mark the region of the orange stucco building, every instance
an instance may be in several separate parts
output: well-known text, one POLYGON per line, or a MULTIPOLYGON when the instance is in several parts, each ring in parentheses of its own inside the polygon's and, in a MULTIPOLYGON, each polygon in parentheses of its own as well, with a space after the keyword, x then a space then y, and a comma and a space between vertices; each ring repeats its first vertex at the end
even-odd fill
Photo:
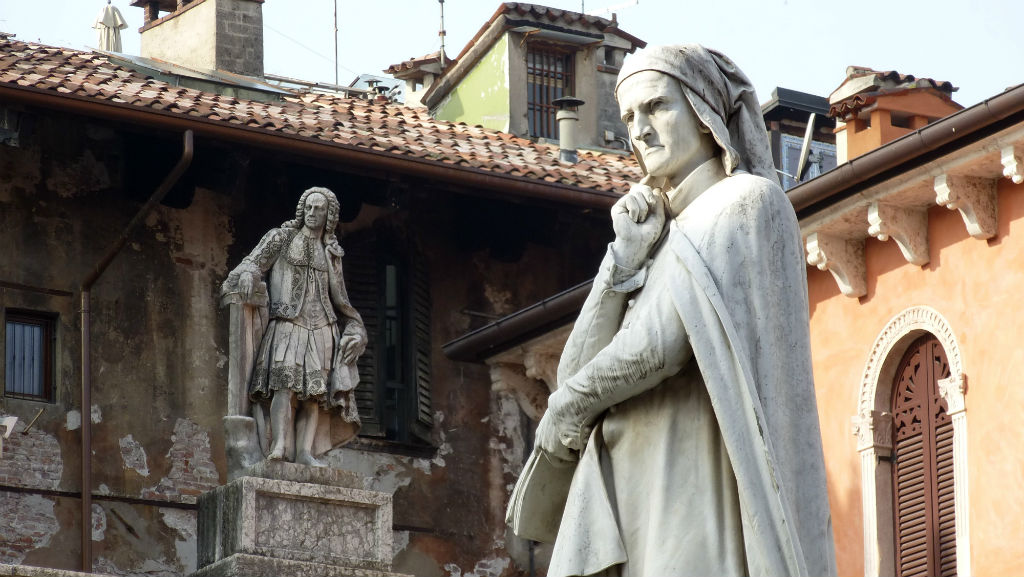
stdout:
MULTIPOLYGON (((1019 290, 1024 284, 1024 193, 1020 170, 1024 139, 1024 87, 1018 87, 868 151, 860 150, 835 170, 790 191, 807 244, 808 268, 813 363, 840 575, 1024 575, 1024 504, 1018 495, 1024 482, 1024 423, 1017 414, 1024 403, 1024 389, 1016 382, 1024 372, 1024 352, 1016 331, 1024 322, 1019 290), (930 385, 936 404, 930 416, 940 418, 932 448, 938 468, 921 474, 920 495, 904 489, 899 473, 919 466, 900 445, 914 435, 901 435, 900 426, 927 430, 899 405, 906 390, 930 385), (922 357, 939 367, 930 380, 915 372, 914 347, 931 334, 945 357, 922 357)), ((889 115, 884 98, 874 99, 874 115, 889 115)))

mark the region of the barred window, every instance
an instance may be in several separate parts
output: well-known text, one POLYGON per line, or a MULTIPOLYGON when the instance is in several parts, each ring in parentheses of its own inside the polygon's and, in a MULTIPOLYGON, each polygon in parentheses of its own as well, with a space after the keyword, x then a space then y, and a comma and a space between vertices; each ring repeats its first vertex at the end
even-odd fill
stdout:
POLYGON ((49 401, 53 401, 53 357, 55 333, 54 328, 55 324, 53 315, 26 311, 8 310, 6 314, 5 347, 5 396, 49 401))
POLYGON ((564 47, 538 43, 530 43, 527 48, 527 103, 529 130, 531 136, 558 139, 558 127, 556 119, 558 107, 551 102, 563 96, 575 95, 574 78, 574 65, 575 51, 564 47))

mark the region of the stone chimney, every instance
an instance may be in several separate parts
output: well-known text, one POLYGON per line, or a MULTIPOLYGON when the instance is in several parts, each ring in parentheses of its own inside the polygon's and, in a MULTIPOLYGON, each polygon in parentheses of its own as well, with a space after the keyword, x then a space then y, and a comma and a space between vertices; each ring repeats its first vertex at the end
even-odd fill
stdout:
POLYGON ((964 108, 952 100, 951 95, 958 89, 949 82, 904 75, 894 71, 878 71, 867 68, 851 66, 847 68, 846 79, 829 97, 829 115, 837 120, 836 136, 837 162, 841 164, 964 108))
POLYGON ((144 25, 141 29, 141 55, 177 64, 200 71, 216 70, 257 77, 263 77, 263 43, 262 0, 133 0, 131 5, 145 9, 144 25), (169 12, 161 17, 160 12, 169 12))
POLYGON ((405 105, 413 107, 423 107, 421 99, 433 83, 435 79, 454 64, 441 50, 418 58, 412 58, 403 62, 389 66, 384 72, 391 75, 397 79, 404 80, 406 84, 405 95, 405 105))

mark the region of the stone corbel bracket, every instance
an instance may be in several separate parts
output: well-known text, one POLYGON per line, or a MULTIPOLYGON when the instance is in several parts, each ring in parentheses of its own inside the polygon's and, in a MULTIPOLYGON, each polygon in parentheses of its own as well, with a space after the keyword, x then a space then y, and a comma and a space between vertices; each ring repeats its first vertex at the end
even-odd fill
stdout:
POLYGON ((972 237, 983 240, 995 237, 997 229, 997 212, 996 183, 994 179, 943 174, 935 178, 934 185, 937 204, 952 210, 959 210, 969 233, 972 237))
POLYGON ((869 235, 883 242, 891 238, 895 241, 906 260, 910 263, 920 266, 927 264, 929 260, 927 225, 927 213, 923 210, 914 210, 872 201, 868 208, 869 235))
POLYGON ((857 298, 867 294, 866 283, 866 272, 863 240, 850 240, 818 232, 809 235, 806 240, 807 262, 821 270, 827 270, 831 272, 843 294, 850 297, 857 298))
POLYGON ((1010 145, 1006 146, 1001 149, 1001 161, 1003 168, 1003 176, 1011 180, 1016 184, 1021 184, 1024 180, 1024 162, 1021 157, 1024 155, 1024 147, 1010 145))

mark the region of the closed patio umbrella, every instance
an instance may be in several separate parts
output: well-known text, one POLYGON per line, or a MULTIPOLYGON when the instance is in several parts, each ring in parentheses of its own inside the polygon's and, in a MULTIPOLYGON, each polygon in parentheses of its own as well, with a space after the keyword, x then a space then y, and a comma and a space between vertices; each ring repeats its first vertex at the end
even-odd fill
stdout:
POLYGON ((121 43, 120 30, 127 28, 128 25, 118 9, 110 4, 110 0, 108 2, 94 23, 93 28, 98 29, 98 48, 105 51, 114 52, 121 52, 122 48, 121 43))

